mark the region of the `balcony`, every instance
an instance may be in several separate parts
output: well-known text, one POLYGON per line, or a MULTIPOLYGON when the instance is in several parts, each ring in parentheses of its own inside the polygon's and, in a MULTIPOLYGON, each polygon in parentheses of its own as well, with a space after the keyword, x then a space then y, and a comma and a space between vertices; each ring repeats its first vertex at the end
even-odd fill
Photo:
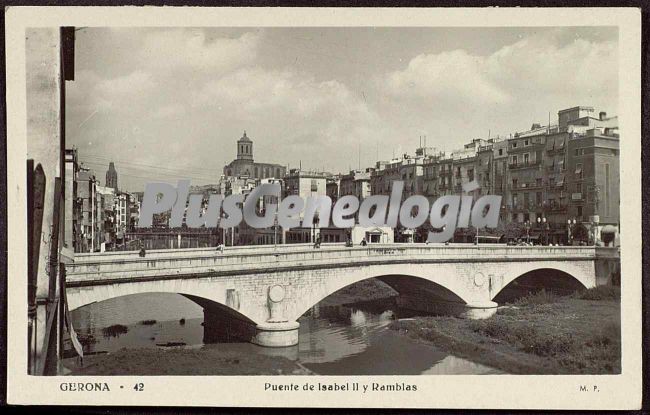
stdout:
POLYGON ((525 162, 511 163, 508 165, 509 169, 521 169, 534 167, 538 167, 541 163, 540 161, 527 161, 529 162, 525 162))
POLYGON ((510 190, 519 190, 523 191, 528 190, 535 190, 542 189, 545 187, 542 182, 541 184, 533 183, 524 183, 520 184, 516 184, 518 185, 511 184, 507 185, 510 190))
POLYGON ((549 156, 550 155, 560 154, 564 153, 566 148, 565 146, 560 146, 562 147, 558 147, 548 148, 546 151, 549 156))

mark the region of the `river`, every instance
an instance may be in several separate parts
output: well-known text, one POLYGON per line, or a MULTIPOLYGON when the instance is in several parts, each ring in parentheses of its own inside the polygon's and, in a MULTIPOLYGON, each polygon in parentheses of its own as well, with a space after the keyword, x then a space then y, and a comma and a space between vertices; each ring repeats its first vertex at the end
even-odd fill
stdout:
POLYGON ((297 362, 319 375, 404 375, 427 374, 498 374, 497 370, 457 357, 399 334, 387 327, 394 318, 409 318, 408 312, 398 309, 392 301, 387 300, 361 303, 352 305, 317 306, 300 318, 299 345, 288 348, 266 348, 247 343, 225 343, 203 344, 203 311, 201 307, 182 296, 173 294, 139 294, 120 297, 86 306, 72 312, 72 320, 75 328, 83 339, 92 339, 85 348, 87 354, 113 352, 123 348, 165 347, 170 344, 186 347, 207 347, 235 353, 248 354, 280 355, 297 362))

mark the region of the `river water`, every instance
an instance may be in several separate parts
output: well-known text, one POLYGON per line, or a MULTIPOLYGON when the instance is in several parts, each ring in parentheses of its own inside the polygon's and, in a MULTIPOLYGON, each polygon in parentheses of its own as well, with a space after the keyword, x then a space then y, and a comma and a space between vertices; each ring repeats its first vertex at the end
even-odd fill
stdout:
POLYGON ((342 306, 317 306, 300 319, 299 345, 288 348, 266 348, 247 343, 227 343, 203 344, 203 311, 201 307, 182 296, 174 294, 139 294, 120 297, 86 306, 72 312, 72 318, 75 329, 84 340, 86 353, 91 354, 117 351, 122 348, 166 347, 173 345, 187 347, 207 347, 244 354, 252 353, 283 356, 298 362, 317 374, 326 375, 403 375, 426 374, 497 374, 497 370, 451 355, 426 344, 421 343, 388 329, 388 325, 396 318, 410 317, 408 313, 399 309, 389 300, 342 306))

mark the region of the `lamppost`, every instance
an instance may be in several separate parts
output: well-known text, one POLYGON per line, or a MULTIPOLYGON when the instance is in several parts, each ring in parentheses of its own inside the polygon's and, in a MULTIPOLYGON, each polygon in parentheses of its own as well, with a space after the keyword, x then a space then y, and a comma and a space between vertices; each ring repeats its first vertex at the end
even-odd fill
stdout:
POLYGON ((548 245, 548 231, 550 226, 547 222, 547 221, 546 217, 538 217, 537 219, 538 227, 540 227, 542 231, 543 241, 542 239, 542 244, 544 245, 548 245))
POLYGON ((277 236, 278 218, 278 213, 276 208, 274 216, 274 250, 277 250, 277 236))
POLYGON ((576 219, 574 218, 572 219, 568 219, 567 222, 567 241, 569 245, 572 245, 573 234, 573 230, 576 224, 576 219))
POLYGON ((524 224, 525 230, 526 228, 527 240, 527 244, 531 243, 530 242, 530 234, 531 224, 529 220, 526 220, 524 224))
POLYGON ((311 243, 315 243, 316 239, 316 227, 318 226, 319 222, 319 218, 318 211, 317 213, 316 211, 312 221, 313 228, 312 226, 312 238, 311 243))

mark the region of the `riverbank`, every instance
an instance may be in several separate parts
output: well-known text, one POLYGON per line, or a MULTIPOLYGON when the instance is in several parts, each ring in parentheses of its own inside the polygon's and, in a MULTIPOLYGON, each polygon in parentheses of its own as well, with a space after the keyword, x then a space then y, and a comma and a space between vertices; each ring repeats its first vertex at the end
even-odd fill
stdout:
POLYGON ((526 297, 500 308, 494 316, 484 320, 470 320, 451 317, 420 317, 396 321, 391 324, 390 328, 410 337, 433 345, 457 356, 513 374, 617 374, 621 372, 620 305, 620 290, 614 287, 599 287, 592 290, 586 290, 570 296, 559 296, 543 291, 526 297))
POLYGON ((89 375, 161 376, 166 375, 308 375, 312 372, 299 364, 281 356, 269 356, 253 354, 244 355, 233 351, 225 351, 206 347, 198 349, 178 348, 164 349, 152 348, 122 349, 114 353, 89 356, 85 357, 83 367, 78 366, 75 359, 65 359, 64 364, 70 371, 69 375, 80 376, 89 375))

